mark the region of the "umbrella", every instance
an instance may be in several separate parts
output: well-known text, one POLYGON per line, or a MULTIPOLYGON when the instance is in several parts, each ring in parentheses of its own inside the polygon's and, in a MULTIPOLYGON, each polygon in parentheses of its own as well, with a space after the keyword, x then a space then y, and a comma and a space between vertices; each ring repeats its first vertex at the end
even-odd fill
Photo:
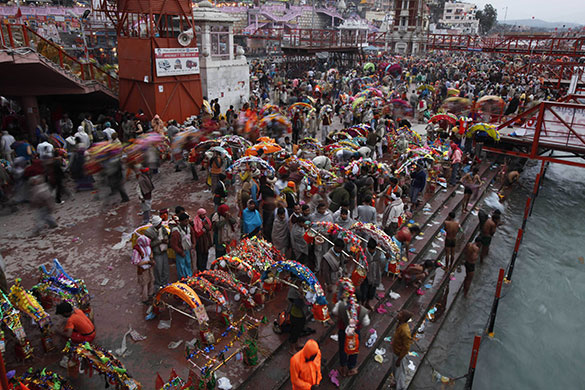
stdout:
POLYGON ((241 169, 243 164, 246 171, 248 168, 247 164, 253 163, 260 165, 264 169, 268 170, 274 173, 274 168, 266 161, 258 157, 254 156, 246 156, 237 160, 229 167, 227 169, 228 172, 241 169))
POLYGON ((363 70, 366 71, 374 72, 375 70, 375 66, 372 62, 368 62, 363 66, 363 70))
POLYGON ((256 156, 259 150, 263 150, 265 154, 269 154, 277 152, 283 149, 278 144, 263 142, 258 144, 254 145, 246 150, 245 155, 246 156, 256 156))
POLYGON ((467 130, 466 134, 469 138, 470 137, 477 131, 484 132, 489 136, 496 141, 500 141, 500 135, 495 126, 490 124, 484 123, 479 123, 472 126, 467 130))
POLYGON ((447 91, 447 96, 458 96, 460 94, 460 90, 453 88, 449 88, 447 91))
POLYGON ((224 148, 220 146, 215 146, 208 149, 211 151, 217 152, 223 155, 225 156, 223 157, 231 157, 231 154, 224 148))
MULTIPOLYGON (((288 118, 283 115, 279 114, 271 114, 266 116, 259 121, 258 126, 261 130, 267 129, 271 129, 275 128, 276 130, 283 131, 290 133, 292 132, 292 123, 288 118)), ((257 141, 265 141, 273 144, 276 140, 265 137, 260 137, 257 141), (267 138, 266 140, 261 138, 267 138)))
POLYGON ((208 140, 200 142, 194 147, 197 151, 203 151, 215 146, 219 146, 220 142, 218 140, 212 139, 214 140, 208 140))
POLYGON ((446 113, 442 113, 434 115, 430 118, 429 123, 435 123, 441 121, 446 121, 452 125, 456 124, 458 120, 458 117, 453 114, 449 113, 445 114, 446 113))
POLYGON ((496 115, 502 115, 505 105, 505 103, 503 99, 497 96, 493 95, 489 95, 481 98, 477 101, 477 105, 481 111, 489 114, 496 115))
POLYGON ((427 85, 422 85, 417 88, 418 91, 429 90, 427 91, 434 92, 435 90, 435 88, 433 86, 426 84, 427 85))
POLYGON ((402 67, 398 64, 394 64, 392 65, 388 65, 385 70, 385 72, 395 76, 398 75, 402 73, 402 67))
POLYGON ((252 143, 246 139, 240 136, 236 135, 227 135, 225 136, 219 137, 218 139, 221 143, 221 145, 228 144, 232 146, 239 147, 247 148, 253 145, 252 144, 252 143))
POLYGON ((302 110, 306 110, 309 111, 314 110, 314 107, 307 103, 302 102, 298 102, 293 104, 288 108, 289 113, 293 113, 291 112, 296 109, 302 110))
POLYGON ((280 108, 278 106, 271 104, 267 104, 263 106, 259 113, 260 118, 261 117, 263 117, 266 115, 278 113, 280 112, 280 108))
POLYGON ((445 109, 450 112, 456 113, 457 114, 469 109, 471 106, 471 102, 469 99, 460 97, 450 97, 445 99, 441 107, 445 109))
POLYGON ((353 109, 360 105, 366 101, 366 97, 364 96, 357 98, 353 101, 352 106, 353 109))

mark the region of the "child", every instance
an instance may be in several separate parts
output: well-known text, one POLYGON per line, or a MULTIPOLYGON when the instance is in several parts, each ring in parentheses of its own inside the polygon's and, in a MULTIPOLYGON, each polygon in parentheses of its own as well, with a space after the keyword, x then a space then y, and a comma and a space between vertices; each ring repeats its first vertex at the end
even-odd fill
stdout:
POLYGON ((138 237, 136 245, 133 247, 132 264, 137 266, 137 274, 138 282, 141 287, 141 294, 142 302, 147 306, 154 293, 154 277, 152 265, 154 265, 153 256, 150 245, 150 239, 147 237, 142 235, 138 237))

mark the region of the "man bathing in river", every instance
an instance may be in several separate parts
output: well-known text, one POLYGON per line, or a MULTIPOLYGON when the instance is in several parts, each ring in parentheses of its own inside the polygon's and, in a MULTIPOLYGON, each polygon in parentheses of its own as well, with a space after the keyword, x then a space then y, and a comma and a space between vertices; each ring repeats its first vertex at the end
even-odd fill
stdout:
POLYGON ((466 275, 464 281, 464 297, 468 297, 467 296, 474 274, 475 268, 475 264, 477 260, 480 250, 481 241, 481 237, 479 235, 474 241, 467 244, 464 249, 464 254, 466 275))
POLYGON ((481 244, 480 263, 483 263, 484 258, 488 255, 489 251, 489 247, 492 239, 497 227, 500 223, 501 212, 499 210, 495 210, 492 214, 491 218, 486 221, 481 228, 480 238, 481 240, 481 244))
POLYGON ((448 216, 444 224, 446 233, 445 242, 446 269, 449 271, 454 263, 454 257, 455 249, 457 242, 457 234, 460 229, 460 224, 455 219, 455 212, 451 211, 448 216))

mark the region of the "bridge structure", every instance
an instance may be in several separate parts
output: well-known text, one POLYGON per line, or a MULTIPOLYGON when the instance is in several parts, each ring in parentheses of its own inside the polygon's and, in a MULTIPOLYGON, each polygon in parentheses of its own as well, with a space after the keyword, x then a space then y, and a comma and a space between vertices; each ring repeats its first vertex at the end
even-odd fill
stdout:
POLYGON ((483 149, 491 152, 547 162, 557 163, 585 168, 585 95, 572 94, 564 97, 558 102, 545 101, 501 123, 497 127, 501 135, 500 141, 483 149))
POLYGON ((53 101, 58 100, 68 100, 68 105, 90 104, 95 107, 114 105, 118 98, 118 80, 117 76, 106 71, 94 63, 87 63, 69 54, 59 45, 41 36, 24 24, 1 24, 0 29, 0 95, 20 100, 26 115, 27 126, 30 132, 40 121, 38 106, 38 98, 49 98, 53 101))

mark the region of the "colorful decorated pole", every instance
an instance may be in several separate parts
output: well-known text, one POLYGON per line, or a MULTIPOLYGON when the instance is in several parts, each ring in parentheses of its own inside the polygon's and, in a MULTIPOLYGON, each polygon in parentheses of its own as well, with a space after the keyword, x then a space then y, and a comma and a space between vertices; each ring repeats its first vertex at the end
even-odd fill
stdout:
MULTIPOLYGON (((342 249, 342 254, 349 258, 358 266, 362 268, 367 268, 362 264, 353 258, 354 257, 343 250, 342 249)), ((317 231, 312 228, 308 229, 315 234, 322 238, 326 241, 331 245, 334 245, 334 243, 321 233, 317 231)))

